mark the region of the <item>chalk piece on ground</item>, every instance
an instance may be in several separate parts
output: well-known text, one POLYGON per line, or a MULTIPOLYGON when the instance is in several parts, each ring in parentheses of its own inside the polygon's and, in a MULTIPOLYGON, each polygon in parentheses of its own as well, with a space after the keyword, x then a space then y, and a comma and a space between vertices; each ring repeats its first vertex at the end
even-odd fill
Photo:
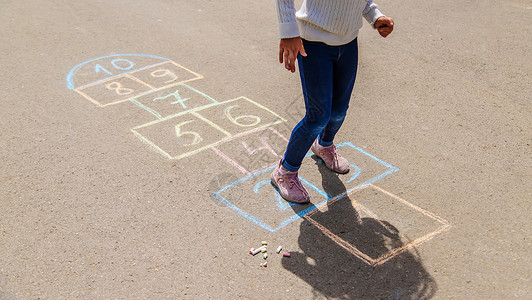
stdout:
POLYGON ((262 241, 262 245, 267 245, 267 241, 262 241))
POLYGON ((265 251, 265 246, 263 246, 261 247, 256 249, 250 252, 251 255, 255 255, 261 252, 263 252, 264 249, 265 251))
POLYGON ((290 253, 283 253, 283 257, 290 257, 291 256, 290 253))
POLYGON ((255 252, 255 248, 251 248, 249 251, 249 252, 251 255, 254 250, 255 252))
POLYGON ((263 263, 261 263, 260 266, 263 267, 267 267, 267 262, 263 263))
POLYGON ((261 252, 263 252, 263 253, 267 252, 267 250, 266 246, 262 246, 261 249, 262 247, 261 252))
POLYGON ((266 252, 263 256, 264 259, 267 259, 268 255, 266 252))
POLYGON ((282 248, 282 246, 279 246, 276 251, 277 255, 278 254, 281 252, 282 248))

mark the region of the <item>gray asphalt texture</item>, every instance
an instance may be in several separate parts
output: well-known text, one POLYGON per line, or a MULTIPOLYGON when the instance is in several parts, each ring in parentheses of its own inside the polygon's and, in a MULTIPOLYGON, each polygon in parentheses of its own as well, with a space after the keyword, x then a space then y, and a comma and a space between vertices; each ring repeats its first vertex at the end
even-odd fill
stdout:
MULTIPOLYGON (((283 152, 283 139, 303 115, 299 76, 286 71, 278 62, 277 20, 274 1, 211 1, 207 0, 23 1, 5 0, 0 2, 0 67, 0 161, 0 299, 258 299, 526 299, 532 296, 531 208, 532 172, 531 145, 532 3, 525 0, 491 1, 377 1, 382 11, 396 21, 395 32, 384 40, 366 24, 359 34, 360 65, 348 116, 337 138, 337 143, 352 143, 339 149, 362 170, 358 179, 355 168, 345 177, 330 174, 315 156, 306 158, 300 174, 330 196, 348 194, 286 224, 281 221, 305 209, 276 200, 272 185, 261 185, 269 173, 249 177, 211 148, 179 159, 164 156, 182 145, 200 143, 198 135, 183 132, 198 131, 203 142, 221 140, 225 135, 206 125, 181 124, 182 141, 165 133, 176 128, 172 120, 192 121, 181 116, 155 126, 131 130, 157 120, 153 114, 130 101, 101 107, 67 86, 67 76, 77 65, 102 57, 109 57, 101 66, 113 74, 109 60, 114 57, 116 69, 127 69, 132 58, 117 54, 146 54, 162 57, 202 76, 185 84, 219 102, 241 98, 230 114, 260 115, 261 119, 286 120, 273 126, 267 141, 276 153, 283 152), (261 267, 264 258, 247 254, 250 248, 260 246, 262 241, 268 241, 268 267, 261 267), (282 257, 273 251, 281 244, 292 257, 282 257), (273 226, 271 232, 250 215, 273 226), (275 116, 247 99, 268 108, 275 116), (370 155, 389 165, 378 164, 370 155), (378 264, 377 257, 390 257, 378 264), (237 209, 250 213, 245 218, 237 209)), ((264 163, 276 164, 271 157, 249 158, 241 148, 244 143, 253 149, 261 148, 255 137, 216 144, 215 148, 247 168, 260 169, 264 163)), ((197 111, 206 118, 221 121, 228 113, 215 104, 211 110, 197 111)), ((111 101, 103 96, 118 85, 105 81, 93 95, 95 102, 111 101)), ((93 76, 89 69, 78 70, 76 80, 93 76)), ((313 204, 318 206, 324 198, 314 189, 313 204)), ((250 116, 233 121, 254 122, 250 116)))

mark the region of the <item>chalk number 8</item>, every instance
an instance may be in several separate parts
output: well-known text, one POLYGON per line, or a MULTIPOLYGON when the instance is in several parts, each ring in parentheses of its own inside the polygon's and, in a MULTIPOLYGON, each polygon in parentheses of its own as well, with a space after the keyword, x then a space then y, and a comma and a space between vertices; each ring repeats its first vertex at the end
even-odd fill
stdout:
POLYGON ((112 82, 106 85, 105 85, 107 89, 111 90, 115 90, 118 95, 126 95, 130 94, 134 92, 134 90, 127 88, 122 87, 122 85, 118 82, 112 82))

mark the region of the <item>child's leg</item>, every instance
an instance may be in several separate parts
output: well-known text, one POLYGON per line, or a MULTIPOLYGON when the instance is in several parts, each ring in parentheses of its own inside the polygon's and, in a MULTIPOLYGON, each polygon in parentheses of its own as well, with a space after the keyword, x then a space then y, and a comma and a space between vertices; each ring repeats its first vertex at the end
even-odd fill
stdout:
POLYGON ((358 55, 357 38, 355 40, 346 45, 340 46, 340 54, 338 59, 333 66, 333 90, 331 116, 327 125, 320 134, 320 145, 325 146, 329 146, 333 144, 334 137, 340 128, 345 118, 355 81, 358 61, 358 55))
POLYGON ((283 167, 290 171, 298 171, 302 161, 316 138, 329 122, 331 114, 331 108, 333 96, 333 65, 338 56, 338 47, 330 46, 323 43, 303 41, 307 57, 298 56, 298 63, 306 109, 306 116, 297 124, 292 132, 282 164, 283 167))

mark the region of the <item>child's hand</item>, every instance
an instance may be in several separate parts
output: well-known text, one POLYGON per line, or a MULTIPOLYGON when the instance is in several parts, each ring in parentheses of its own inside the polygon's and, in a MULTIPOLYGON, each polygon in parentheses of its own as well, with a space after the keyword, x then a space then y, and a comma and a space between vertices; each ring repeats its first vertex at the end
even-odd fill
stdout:
POLYGON ((378 18, 374 25, 377 30, 382 37, 387 37, 393 31, 394 23, 392 18, 389 18, 384 16, 379 18, 378 18))
POLYGON ((295 37, 291 38, 287 38, 281 39, 279 49, 279 63, 285 63, 285 68, 291 72, 295 72, 295 62, 297 58, 298 53, 301 53, 301 55, 306 57, 307 55, 305 51, 300 37, 295 37))

